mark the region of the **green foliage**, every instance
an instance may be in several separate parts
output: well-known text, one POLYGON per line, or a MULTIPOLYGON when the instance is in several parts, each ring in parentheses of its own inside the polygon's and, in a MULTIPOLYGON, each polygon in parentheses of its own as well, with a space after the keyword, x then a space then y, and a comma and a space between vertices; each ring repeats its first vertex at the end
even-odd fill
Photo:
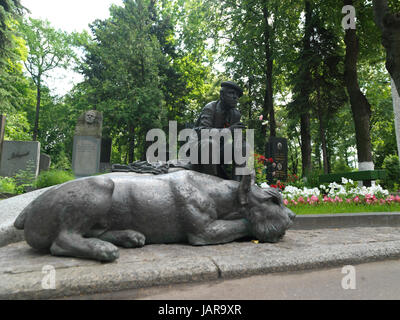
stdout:
POLYGON ((49 71, 59 67, 62 68, 67 68, 72 60, 75 56, 72 46, 75 42, 78 35, 74 33, 70 35, 63 31, 54 29, 47 20, 28 18, 23 21, 19 26, 20 31, 29 49, 29 54, 25 66, 36 86, 39 86, 44 76, 45 78, 49 71))
POLYGON ((397 155, 389 155, 384 159, 382 168, 383 167, 387 172, 387 177, 384 182, 385 187, 389 189, 390 190, 399 191, 394 188, 399 186, 400 180, 400 164, 399 159, 397 155))
MULTIPOLYGON (((343 94, 343 58, 345 46, 341 24, 343 1, 332 0, 300 1, 226 0, 222 1, 204 0, 124 0, 122 6, 112 5, 109 19, 94 21, 91 26, 93 37, 86 34, 69 34, 51 27, 48 22, 28 18, 21 20, 21 7, 18 0, 0 0, 0 114, 7 114, 6 140, 29 140, 35 128, 37 89, 40 89, 40 118, 37 136, 43 151, 52 157, 52 168, 67 170, 71 169, 72 144, 75 125, 80 114, 90 108, 104 112, 103 135, 113 139, 112 163, 127 163, 144 157, 147 146, 145 136, 149 129, 160 128, 168 132, 168 120, 177 120, 179 130, 195 121, 202 107, 207 103, 218 98, 220 81, 230 79, 237 81, 246 91, 239 104, 243 120, 249 128, 255 129, 255 151, 265 155, 266 132, 271 124, 265 109, 268 92, 268 84, 271 80, 277 135, 288 138, 290 171, 297 175, 302 166, 301 161, 300 114, 309 111, 311 115, 312 168, 319 173, 323 169, 322 146, 326 145, 326 155, 331 172, 344 172, 352 170, 356 162, 354 124, 349 104, 343 94), (43 84, 43 78, 50 69, 74 65, 86 78, 64 97, 56 97, 43 84), (78 59, 74 47, 80 47, 84 53, 82 62, 78 59), (306 21, 305 2, 311 5, 310 19, 306 21), (31 78, 24 77, 22 70, 24 61, 31 78), (305 46, 305 39, 310 40, 310 47, 305 46), (265 119, 258 120, 262 113, 265 119), (271 66, 272 74, 267 72, 271 66)), ((357 16, 357 35, 360 41, 360 52, 358 68, 360 88, 372 106, 371 137, 375 167, 382 167, 385 159, 397 152, 389 77, 384 65, 385 56, 380 33, 374 22, 371 1, 355 1, 357 16)), ((389 0, 389 5, 395 13, 399 6, 397 0, 389 0)), ((265 178, 262 170, 259 181, 265 178)), ((303 180, 296 180, 299 185, 304 184, 303 180)), ((308 177, 308 186, 313 178, 308 177)))
POLYGON ((2 70, 3 65, 7 58, 12 58, 14 54, 13 49, 15 45, 15 31, 13 28, 14 21, 21 15, 21 5, 19 0, 0 0, 0 73, 2 70))
POLYGON ((306 186, 304 179, 300 177, 295 174, 288 173, 287 179, 288 180, 284 182, 284 184, 288 185, 301 189, 305 188, 306 186))
POLYGON ((88 80, 80 86, 89 105, 103 112, 105 134, 118 137, 116 142, 129 147, 129 162, 133 161, 135 148, 141 155, 145 154, 145 135, 149 129, 160 127, 165 113, 162 107, 163 94, 160 88, 159 66, 158 61, 163 59, 158 39, 152 31, 154 27, 152 2, 148 0, 142 0, 136 1, 126 0, 123 7, 112 6, 110 11, 111 17, 104 21, 97 20, 92 24, 91 28, 96 40, 87 44, 86 49, 88 53, 82 71, 88 80))
POLYGON ((177 120, 182 128, 195 119, 211 86, 207 81, 211 68, 204 66, 203 39, 198 38, 189 40, 187 33, 194 28, 199 20, 194 19, 195 11, 188 12, 188 3, 163 1, 158 3, 148 0, 126 0, 122 7, 112 6, 110 12, 110 18, 102 21, 96 20, 91 26, 95 41, 89 41, 85 47, 87 52, 85 60, 80 69, 87 79, 81 85, 77 86, 71 96, 70 103, 82 105, 86 109, 93 108, 103 112, 103 133, 113 139, 113 159, 127 163, 139 158, 144 158, 148 144, 145 140, 147 132, 154 128, 161 128, 168 133, 168 120, 177 120))
POLYGON ((27 117, 25 112, 20 112, 16 113, 8 114, 6 119, 5 136, 5 140, 24 141, 28 141, 32 138, 29 133, 30 127, 27 117))
POLYGON ((63 31, 54 29, 47 20, 29 18, 23 20, 19 27, 19 29, 29 49, 29 53, 27 59, 24 63, 25 67, 31 78, 36 88, 36 102, 35 119, 33 125, 33 139, 36 140, 39 133, 39 116, 41 104, 42 84, 44 78, 49 76, 49 72, 57 68, 67 68, 71 65, 72 61, 77 59, 73 46, 79 45, 85 37, 76 33, 69 34, 63 31))
POLYGON ((322 173, 321 171, 317 170, 313 170, 309 172, 306 172, 304 182, 305 187, 310 188, 314 188, 319 187, 320 183, 319 182, 319 177, 322 173))
POLYGON ((0 114, 10 114, 20 111, 22 105, 26 104, 29 97, 28 89, 29 85, 27 79, 23 76, 22 69, 23 61, 26 60, 27 52, 24 40, 18 35, 18 19, 21 13, 19 1, 9 0, 2 0, 0 3, 0 114))
POLYGON ((252 161, 254 161, 254 168, 256 176, 256 184, 260 186, 262 183, 267 182, 267 171, 266 160, 264 156, 258 154, 254 154, 254 159, 249 160, 252 161))
POLYGON ((341 173, 344 172, 349 172, 353 171, 353 170, 344 159, 339 159, 334 163, 333 172, 341 173))
POLYGON ((10 177, 0 177, 0 193, 15 194, 16 194, 17 190, 17 186, 14 178, 10 177))
POLYGON ((45 171, 40 174, 37 178, 35 182, 35 187, 38 188, 38 189, 60 184, 74 179, 74 175, 70 172, 65 171, 61 170, 51 170, 49 171, 45 171))
POLYGON ((17 189, 17 194, 20 194, 31 191, 34 189, 35 179, 36 179, 35 170, 35 166, 34 162, 32 160, 28 161, 28 162, 25 170, 18 170, 14 178, 17 186, 16 191, 17 189))

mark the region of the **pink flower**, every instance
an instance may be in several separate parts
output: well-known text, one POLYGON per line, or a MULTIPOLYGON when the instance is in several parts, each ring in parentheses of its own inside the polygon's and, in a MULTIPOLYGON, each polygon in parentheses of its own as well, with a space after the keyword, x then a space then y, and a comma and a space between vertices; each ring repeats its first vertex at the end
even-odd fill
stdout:
POLYGON ((382 205, 386 203, 387 202, 383 199, 380 199, 380 204, 382 205))
POLYGON ((295 200, 291 200, 292 204, 297 205, 298 204, 295 200))
POLYGON ((346 202, 350 204, 352 201, 351 199, 346 199, 346 202))
POLYGON ((344 201, 342 199, 337 196, 336 196, 334 200, 334 202, 338 202, 341 203, 344 201))
POLYGON ((395 200, 395 201, 400 203, 400 196, 398 195, 396 195, 395 200))
POLYGON ((260 115, 259 120, 262 121, 263 119, 263 115, 260 115))
POLYGON ((283 201, 285 206, 287 206, 289 203, 290 202, 286 199, 283 200, 285 201, 283 201))
POLYGON ((361 201, 359 197, 357 195, 353 200, 354 203, 359 203, 361 201))
POLYGON ((305 203, 305 201, 303 197, 301 195, 298 199, 298 202, 301 203, 305 203))

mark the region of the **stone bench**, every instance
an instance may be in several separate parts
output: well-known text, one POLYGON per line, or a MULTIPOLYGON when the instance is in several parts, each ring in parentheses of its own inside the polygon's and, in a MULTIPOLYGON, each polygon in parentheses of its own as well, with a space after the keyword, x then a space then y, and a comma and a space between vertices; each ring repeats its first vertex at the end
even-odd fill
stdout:
POLYGON ((354 181, 363 181, 363 186, 371 186, 371 181, 380 180, 385 179, 387 174, 385 170, 369 170, 367 171, 348 172, 344 173, 337 173, 321 175, 319 177, 319 181, 322 185, 322 183, 329 183, 334 182, 341 183, 342 178, 350 179, 354 181))

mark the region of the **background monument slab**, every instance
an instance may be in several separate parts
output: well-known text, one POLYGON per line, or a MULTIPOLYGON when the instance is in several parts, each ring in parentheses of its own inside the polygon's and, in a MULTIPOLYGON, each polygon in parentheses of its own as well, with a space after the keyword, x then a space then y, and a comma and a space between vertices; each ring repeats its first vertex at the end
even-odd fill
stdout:
POLYGON ((40 152, 40 143, 35 141, 3 141, 3 147, 1 156, 0 171, 0 176, 13 176, 20 170, 27 170, 29 162, 31 162, 33 167, 34 173, 37 176, 39 172, 40 152))

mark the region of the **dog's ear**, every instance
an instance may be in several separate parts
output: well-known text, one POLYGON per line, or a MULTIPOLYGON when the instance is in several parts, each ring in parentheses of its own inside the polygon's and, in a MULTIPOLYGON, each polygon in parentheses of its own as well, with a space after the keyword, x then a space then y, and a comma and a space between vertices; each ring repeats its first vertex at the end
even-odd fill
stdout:
POLYGON ((262 198, 268 199, 272 199, 272 201, 279 205, 283 203, 283 199, 282 196, 278 190, 270 187, 270 188, 263 189, 264 195, 264 197, 262 198))
POLYGON ((238 189, 238 193, 239 203, 244 206, 244 205, 248 204, 248 193, 250 192, 252 179, 251 175, 245 175, 243 176, 238 189))

